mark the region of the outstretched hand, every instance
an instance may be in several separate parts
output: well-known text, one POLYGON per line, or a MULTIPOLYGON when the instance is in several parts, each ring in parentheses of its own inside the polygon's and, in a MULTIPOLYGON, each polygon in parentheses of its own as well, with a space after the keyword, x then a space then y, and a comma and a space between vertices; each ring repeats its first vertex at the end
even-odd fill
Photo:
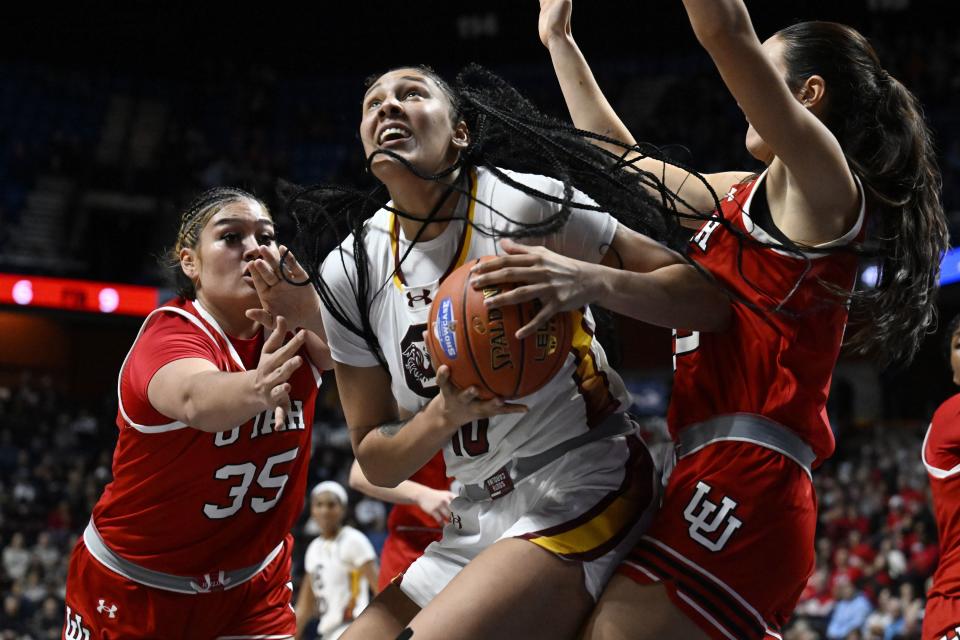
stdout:
POLYGON ((285 423, 285 415, 290 409, 290 393, 293 387, 288 381, 292 375, 303 363, 303 358, 296 354, 305 342, 306 332, 302 330, 298 331, 291 340, 283 344, 288 328, 284 316, 276 316, 273 331, 263 344, 254 384, 256 392, 268 408, 273 408, 275 412, 275 424, 285 423))
POLYGON ((542 306, 533 319, 517 331, 516 338, 522 339, 532 334, 556 313, 583 307, 591 301, 591 292, 597 291, 588 270, 593 265, 560 255, 543 247, 524 245, 509 239, 502 239, 501 246, 508 255, 502 256, 480 263, 473 267, 472 286, 476 289, 497 285, 512 283, 516 287, 485 299, 485 305, 489 308, 497 308, 538 299, 542 306))
POLYGON ((286 246, 277 247, 259 246, 260 257, 253 261, 250 268, 250 273, 261 303, 262 309, 251 309, 246 312, 247 317, 273 330, 276 316, 283 315, 294 327, 311 327, 318 322, 320 311, 320 298, 313 286, 299 286, 290 282, 303 283, 308 281, 309 276, 286 246), (281 258, 283 254, 283 273, 281 277, 281 258))
POLYGON ((543 45, 549 48, 550 40, 557 37, 568 37, 572 34, 571 27, 572 0, 540 0, 540 11, 538 23, 539 36, 543 45))

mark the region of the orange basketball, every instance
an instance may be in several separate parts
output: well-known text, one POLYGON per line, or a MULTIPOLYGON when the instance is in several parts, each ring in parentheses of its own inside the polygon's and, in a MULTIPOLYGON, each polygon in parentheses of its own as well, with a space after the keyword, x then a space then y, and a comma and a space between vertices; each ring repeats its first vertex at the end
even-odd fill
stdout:
POLYGON ((427 344, 434 370, 445 363, 450 369, 452 383, 459 388, 478 387, 480 398, 498 397, 512 399, 528 395, 542 388, 562 367, 571 349, 573 325, 570 312, 556 314, 533 334, 520 341, 514 335, 542 308, 538 300, 491 310, 484 306, 484 299, 511 289, 513 285, 499 285, 478 290, 469 285, 470 269, 476 264, 493 258, 485 257, 465 263, 448 276, 438 289, 430 311, 427 344))

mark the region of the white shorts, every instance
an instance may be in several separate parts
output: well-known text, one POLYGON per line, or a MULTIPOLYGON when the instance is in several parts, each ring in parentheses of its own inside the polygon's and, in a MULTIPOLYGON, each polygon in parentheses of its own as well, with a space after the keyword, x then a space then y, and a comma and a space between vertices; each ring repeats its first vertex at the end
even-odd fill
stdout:
POLYGON ((495 500, 472 501, 460 496, 451 502, 452 521, 445 526, 442 539, 429 545, 422 556, 407 569, 400 582, 400 589, 419 606, 424 607, 474 558, 497 541, 508 538, 526 539, 564 559, 582 563, 586 590, 597 601, 613 572, 651 523, 660 501, 660 479, 650 454, 640 439, 634 436, 622 436, 588 444, 572 451, 517 482, 513 491, 495 500))

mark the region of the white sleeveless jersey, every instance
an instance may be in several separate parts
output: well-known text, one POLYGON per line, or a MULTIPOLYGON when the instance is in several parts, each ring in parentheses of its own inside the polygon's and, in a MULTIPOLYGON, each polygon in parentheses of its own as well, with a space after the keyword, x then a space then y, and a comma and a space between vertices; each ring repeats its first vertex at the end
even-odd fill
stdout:
POLYGON ((319 633, 325 637, 341 626, 355 619, 369 603, 369 584, 360 572, 360 567, 377 557, 371 543, 363 533, 349 526, 343 526, 334 539, 318 537, 311 542, 306 551, 304 563, 306 574, 318 604, 320 620, 318 626, 319 633))
MULTIPOLYGON (((504 253, 498 243, 503 231, 544 220, 561 209, 559 204, 532 197, 498 179, 483 167, 471 170, 468 177, 472 198, 461 197, 453 220, 439 237, 409 246, 394 214, 382 208, 366 224, 365 245, 369 259, 371 297, 370 320, 389 368, 392 392, 401 408, 416 413, 438 393, 435 376, 422 335, 427 326, 429 310, 440 282, 446 275, 469 260, 504 253)), ((534 455, 596 426, 612 413, 623 412, 631 402, 620 377, 608 366, 603 349, 593 337, 594 323, 589 310, 577 314, 571 351, 563 368, 543 389, 517 401, 530 407, 527 413, 498 416, 462 426, 443 451, 448 474, 465 483, 481 483, 512 458, 534 455)), ((525 240, 526 244, 540 244, 565 256, 598 263, 613 239, 618 222, 606 213, 573 208, 565 226, 553 235, 525 240)), ((327 256, 321 273, 342 309, 360 327, 358 307, 354 290, 357 272, 353 257, 353 235, 327 256)), ((378 366, 378 361, 362 338, 338 323, 324 305, 323 319, 332 355, 337 362, 359 367, 378 366)), ((562 199, 564 184, 549 177, 505 171, 511 179, 562 199)), ((595 204, 585 195, 575 191, 574 201, 595 204)))

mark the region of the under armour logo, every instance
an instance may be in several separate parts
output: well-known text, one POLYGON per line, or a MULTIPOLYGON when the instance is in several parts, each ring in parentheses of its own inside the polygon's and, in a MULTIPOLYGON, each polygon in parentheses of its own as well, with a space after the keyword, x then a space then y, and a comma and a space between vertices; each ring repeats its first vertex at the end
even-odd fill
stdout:
POLYGON ((459 515, 453 514, 451 517, 451 524, 457 527, 458 530, 462 530, 462 520, 459 515))
POLYGON ((409 291, 405 292, 408 299, 408 306, 412 308, 417 302, 426 305, 432 304, 432 300, 429 295, 431 290, 426 289, 422 289, 422 295, 414 295, 409 291))
POLYGON ((111 604, 108 608, 105 603, 105 599, 99 599, 99 603, 97 609, 98 613, 102 613, 106 612, 112 620, 114 617, 115 619, 118 608, 115 604, 111 604))
POLYGON ((735 199, 735 195, 737 191, 737 187, 731 187, 731 188, 724 197, 728 200, 727 201, 731 202, 735 199))
POLYGON ((65 627, 63 636, 64 640, 90 640, 90 631, 84 627, 81 615, 78 613, 74 614, 68 604, 66 607, 66 616, 65 627))
POLYGON ((216 589, 222 589, 232 582, 231 578, 226 577, 225 573, 222 569, 216 578, 211 578, 211 574, 205 574, 202 578, 202 582, 191 581, 190 586, 198 593, 206 593, 216 589))
POLYGON ((691 538, 711 551, 716 552, 723 548, 735 530, 742 525, 742 521, 732 515, 733 511, 738 505, 735 501, 725 496, 721 498, 721 506, 718 511, 718 506, 705 498, 713 488, 699 480, 694 496, 684 511, 684 517, 691 524, 688 530, 691 538), (715 534, 725 523, 725 528, 716 540, 708 538, 706 534, 715 534), (707 519, 716 512, 712 520, 707 519), (699 513, 694 514, 699 507, 699 513))

